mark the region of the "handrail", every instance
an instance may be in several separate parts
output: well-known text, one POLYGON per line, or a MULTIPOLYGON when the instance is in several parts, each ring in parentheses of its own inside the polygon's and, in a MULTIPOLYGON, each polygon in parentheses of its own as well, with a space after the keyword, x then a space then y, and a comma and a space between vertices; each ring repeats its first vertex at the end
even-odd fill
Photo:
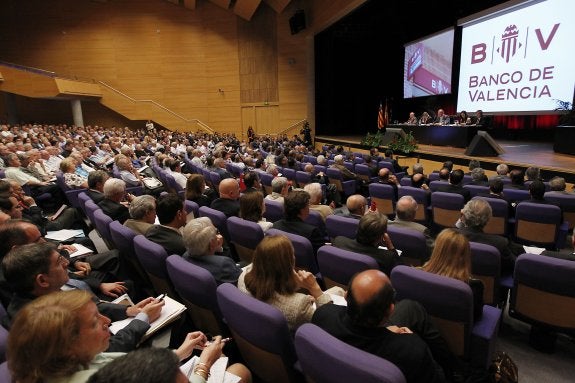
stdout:
POLYGON ((112 86, 102 81, 97 81, 102 85, 125 98, 134 103, 150 103, 184 122, 189 123, 194 123, 206 130, 212 135, 216 132, 206 124, 198 119, 189 119, 173 111, 153 100, 149 99, 135 99, 128 95, 118 90, 112 86))
POLYGON ((11 63, 3 61, 0 61, 0 65, 32 73, 57 79, 64 79, 84 82, 89 83, 96 83, 95 79, 87 78, 83 78, 76 76, 64 76, 53 71, 50 71, 43 69, 27 66, 19 64, 11 63))
POLYGON ((277 133, 274 134, 276 135, 282 135, 289 131, 295 127, 299 126, 303 126, 307 121, 307 119, 303 119, 291 125, 287 128, 277 133))

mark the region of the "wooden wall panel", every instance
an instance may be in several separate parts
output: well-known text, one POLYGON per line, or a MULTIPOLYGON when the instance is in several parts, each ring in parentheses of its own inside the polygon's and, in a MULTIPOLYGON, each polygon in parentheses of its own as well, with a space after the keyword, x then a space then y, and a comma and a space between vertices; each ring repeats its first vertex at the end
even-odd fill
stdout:
MULTIPOLYGON (((61 75, 70 75, 103 81, 133 98, 154 100, 189 119, 197 118, 218 131, 237 131, 243 126, 240 96, 244 86, 240 81, 240 46, 243 40, 239 36, 238 22, 243 22, 229 8, 230 0, 203 1, 193 11, 166 1, 150 0, 130 0, 99 2, 88 0, 3 0, 0 4, 0 50, 1 60, 57 72, 61 75)), ((265 31, 268 35, 275 35, 273 43, 277 50, 273 55, 262 54, 247 65, 254 67, 276 67, 268 73, 259 72, 251 78, 253 85, 246 89, 249 96, 263 103, 266 98, 272 99, 274 94, 254 90, 275 88, 278 116, 277 129, 282 129, 307 116, 309 96, 307 53, 311 46, 305 42, 306 36, 312 38, 313 23, 317 20, 326 25, 341 13, 341 9, 348 9, 364 2, 360 0, 314 0, 306 11, 308 29, 296 35, 290 35, 288 19, 298 7, 291 2, 280 15, 272 11, 275 26, 265 31)), ((272 9, 266 4, 260 4, 250 22, 256 22, 261 11, 264 17, 272 9)), ((70 118, 67 106, 62 115, 63 120, 70 118)), ((134 105, 127 108, 135 111, 143 107, 134 105)), ((268 46, 258 52, 272 52, 268 46)), ((259 38, 257 41, 269 44, 269 40, 259 38)))
POLYGON ((245 20, 250 21, 261 2, 261 0, 236 0, 233 9, 234 13, 245 20))

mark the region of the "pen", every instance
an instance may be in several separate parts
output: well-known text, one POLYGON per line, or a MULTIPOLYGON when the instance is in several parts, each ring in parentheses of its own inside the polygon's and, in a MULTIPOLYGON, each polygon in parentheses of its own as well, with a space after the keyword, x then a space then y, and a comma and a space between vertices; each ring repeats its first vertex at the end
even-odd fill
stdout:
POLYGON ((167 294, 163 294, 159 295, 156 299, 156 300, 163 301, 166 295, 167 294))

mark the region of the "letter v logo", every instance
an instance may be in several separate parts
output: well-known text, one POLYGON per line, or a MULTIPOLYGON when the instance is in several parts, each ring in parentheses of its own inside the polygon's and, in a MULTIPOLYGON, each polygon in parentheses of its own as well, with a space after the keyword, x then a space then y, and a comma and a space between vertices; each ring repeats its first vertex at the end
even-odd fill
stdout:
POLYGON ((542 50, 547 50, 550 44, 553 39, 555 34, 559 27, 560 23, 556 23, 553 27, 547 39, 545 41, 539 28, 535 29, 537 39, 542 50))

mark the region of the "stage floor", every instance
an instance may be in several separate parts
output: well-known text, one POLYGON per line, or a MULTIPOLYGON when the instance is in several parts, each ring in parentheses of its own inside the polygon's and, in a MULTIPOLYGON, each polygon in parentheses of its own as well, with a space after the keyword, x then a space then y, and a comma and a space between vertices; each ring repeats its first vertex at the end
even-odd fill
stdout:
MULTIPOLYGON (((492 170, 500 163, 505 163, 512 167, 526 168, 530 166, 536 166, 541 169, 544 179, 549 179, 556 174, 565 177, 567 182, 575 184, 575 156, 553 152, 553 143, 547 142, 530 142, 495 140, 505 151, 497 157, 472 157, 464 155, 465 148, 461 148, 426 145, 420 145, 414 156, 442 162, 449 159, 461 165, 467 165, 470 158, 476 158, 480 160, 484 168, 492 170)), ((330 144, 340 144, 347 148, 361 148, 360 142, 363 136, 327 136, 323 135, 315 137, 316 142, 322 142, 330 144)))

